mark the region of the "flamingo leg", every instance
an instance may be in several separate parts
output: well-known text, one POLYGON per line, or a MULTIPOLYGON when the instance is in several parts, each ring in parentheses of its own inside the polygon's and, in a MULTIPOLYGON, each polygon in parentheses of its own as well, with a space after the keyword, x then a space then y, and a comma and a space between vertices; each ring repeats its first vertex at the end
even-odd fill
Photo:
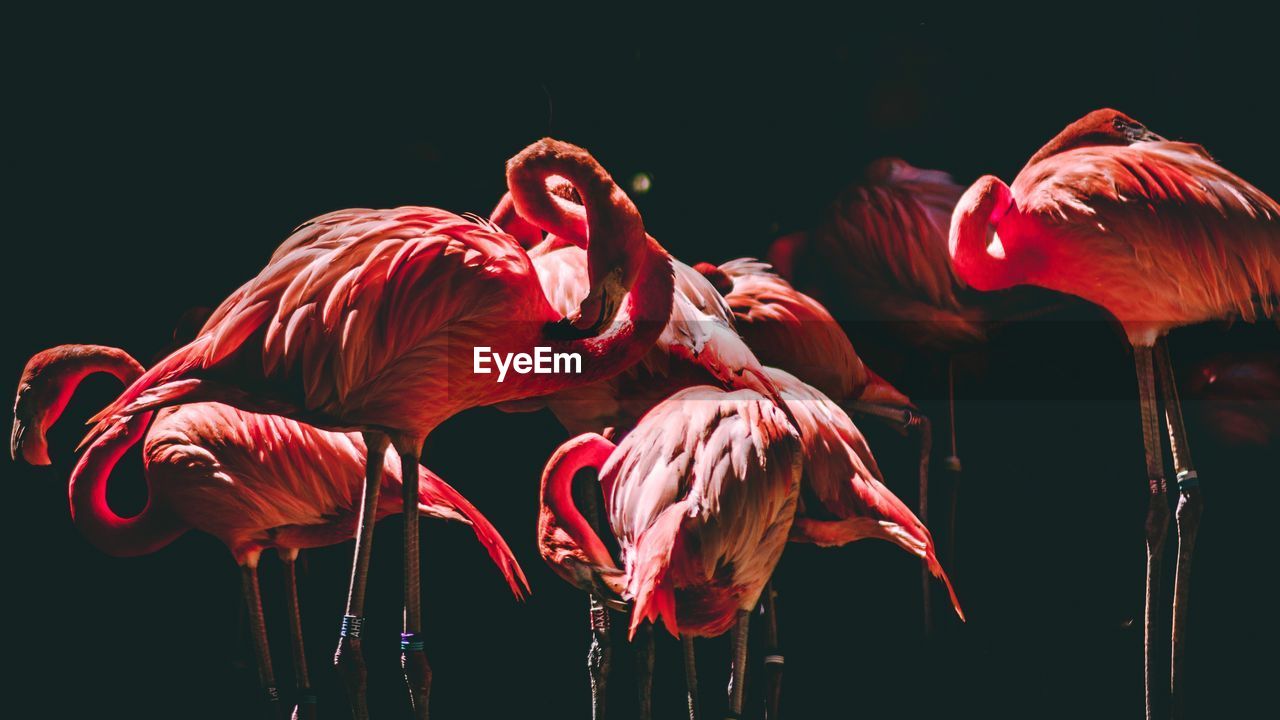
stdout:
POLYGON ((604 720, 606 709, 606 685, 611 666, 610 621, 607 608, 597 599, 591 596, 589 610, 592 639, 588 654, 588 666, 592 696, 592 720, 604 720))
POLYGON ((957 510, 962 474, 962 463, 958 455, 956 424, 956 414, 954 357, 949 357, 947 370, 948 376, 948 407, 949 453, 944 460, 944 467, 949 483, 949 500, 946 550, 953 574, 958 572, 958 559, 956 535, 958 514, 957 510))
POLYGON ((273 710, 273 714, 278 716, 280 699, 271 659, 262 606, 257 567, 257 557, 241 567, 242 579, 242 591, 250 622, 250 628, 256 656, 259 683, 270 706, 273 710))
MULTIPOLYGON (((921 522, 927 526, 928 510, 928 484, 929 468, 932 449, 932 427, 928 419, 921 416, 922 420, 918 426, 919 448, 919 517, 921 522)), ((922 592, 922 606, 924 634, 926 638, 931 637, 933 632, 932 589, 932 577, 927 563, 922 561, 921 566, 922 592)), ((955 485, 952 485, 952 501, 954 509, 955 494, 955 485)))
POLYGON ((688 714, 689 720, 698 720, 700 715, 699 705, 695 650, 693 637, 686 634, 681 637, 684 660, 684 665, 686 681, 686 690, 688 714))
MULTIPOLYGON (((591 596, 589 600, 589 616, 592 638, 587 660, 592 696, 592 720, 604 720, 606 715, 606 687, 611 665, 610 617, 607 609, 598 598, 591 596)), ((588 522, 597 535, 601 535, 601 525, 598 496, 599 488, 598 482, 583 481, 586 475, 580 474, 572 485, 576 504, 582 511, 588 522)))
MULTIPOLYGON (((847 412, 876 418, 884 421, 902 432, 906 432, 914 428, 918 432, 919 456, 919 508, 918 515, 922 523, 928 525, 929 472, 932 448, 932 425, 928 417, 911 409, 861 401, 851 401, 844 406, 847 412)), ((932 594, 932 576, 926 563, 922 563, 921 569, 922 589, 922 611, 925 637, 931 636, 933 629, 932 594)), ((958 484, 959 460, 953 456, 948 458, 948 469, 953 470, 955 482, 951 483, 951 520, 954 527, 956 499, 958 484)), ((950 540, 954 548, 954 536, 950 540)))
POLYGON ((1164 544, 1167 532, 1169 511, 1160 437, 1152 347, 1137 345, 1134 349, 1138 381, 1149 494, 1148 510, 1145 523, 1147 554, 1144 632, 1145 705, 1147 720, 1154 720, 1157 682, 1153 660, 1157 608, 1160 598, 1160 579, 1164 544))
POLYGON ((637 630, 635 641, 637 686, 638 692, 638 715, 641 720, 652 720, 652 696, 654 665, 654 632, 652 623, 645 622, 637 630))
POLYGON ((1198 476, 1194 468, 1182 416, 1181 407, 1166 338, 1160 338, 1156 350, 1167 425, 1179 493, 1175 519, 1178 543, 1176 563, 1172 617, 1171 673, 1172 715, 1177 720, 1185 715, 1185 675, 1183 663, 1185 656, 1185 634, 1188 608, 1191 561, 1203 506, 1198 476))
POLYGON ((294 549, 281 554, 285 572, 286 598, 289 615, 291 640, 296 684, 298 696, 292 715, 292 720, 316 720, 316 697, 311 687, 303 638, 297 588, 296 563, 298 551, 294 549))
POLYGON ((729 700, 729 720, 737 720, 742 717, 748 649, 748 635, 750 615, 749 611, 739 609, 736 624, 732 632, 732 662, 730 682, 728 690, 729 700))
POLYGON ((784 657, 780 649, 777 616, 777 594, 771 582, 766 585, 763 599, 765 628, 765 656, 766 720, 778 720, 784 663, 784 657))
POLYGON ((367 669, 362 653, 363 612, 367 577, 385 453, 389 440, 386 435, 378 432, 365 432, 363 436, 367 451, 365 483, 362 492, 353 563, 346 609, 342 624, 339 643, 334 658, 334 664, 343 676, 355 720, 368 720, 367 689, 367 669))
POLYGON ((404 580, 405 586, 404 629, 401 636, 401 663, 415 718, 425 720, 429 717, 429 701, 432 673, 426 657, 422 633, 419 522, 417 511, 419 492, 417 480, 421 443, 414 443, 412 449, 399 448, 401 457, 404 522, 404 580))

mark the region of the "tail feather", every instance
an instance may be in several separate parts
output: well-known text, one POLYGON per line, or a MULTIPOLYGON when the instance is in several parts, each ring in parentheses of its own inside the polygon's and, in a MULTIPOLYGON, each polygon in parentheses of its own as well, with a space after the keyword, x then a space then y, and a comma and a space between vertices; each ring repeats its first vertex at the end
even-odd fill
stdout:
POLYGON ((442 479, 422 468, 419 481, 419 501, 426 505, 433 505, 438 501, 433 494, 458 511, 471 526, 475 535, 503 576, 517 599, 524 600, 530 592, 528 580, 504 538, 488 519, 458 491, 442 479))
POLYGON ((687 502, 679 502, 667 508, 637 539, 634 559, 629 570, 628 593, 633 599, 633 610, 628 637, 633 637, 641 622, 647 620, 656 624, 659 619, 673 636, 680 636, 673 580, 670 574, 672 556, 679 551, 679 537, 687 511, 687 502))

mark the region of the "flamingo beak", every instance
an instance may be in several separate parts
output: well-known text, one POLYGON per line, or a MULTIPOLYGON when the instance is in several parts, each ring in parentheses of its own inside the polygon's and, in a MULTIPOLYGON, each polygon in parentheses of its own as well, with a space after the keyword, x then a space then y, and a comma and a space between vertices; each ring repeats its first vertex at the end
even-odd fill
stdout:
POLYGON ((574 328, 586 332, 589 336, 598 334, 612 323, 620 307, 622 297, 628 292, 621 282, 622 268, 616 268, 598 282, 594 283, 588 295, 582 302, 575 316, 570 318, 570 322, 574 328))
POLYGON ((21 458, 31 465, 46 466, 51 464, 44 438, 40 432, 35 432, 28 434, 28 430, 34 423, 22 417, 19 411, 15 408, 15 417, 11 433, 10 451, 12 460, 17 461, 21 458))

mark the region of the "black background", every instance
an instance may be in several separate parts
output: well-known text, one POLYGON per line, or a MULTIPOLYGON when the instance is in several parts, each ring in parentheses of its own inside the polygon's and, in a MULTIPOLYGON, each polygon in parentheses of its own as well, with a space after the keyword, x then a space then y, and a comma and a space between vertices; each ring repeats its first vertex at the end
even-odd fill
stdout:
MULTIPOLYGON (((805 226, 868 159, 891 153, 968 181, 987 171, 1009 179, 1041 143, 1088 109, 1115 105, 1166 136, 1203 142, 1224 164, 1273 194, 1279 193, 1275 42, 1261 22, 1193 17, 1011 27, 932 16, 888 20, 822 15, 799 18, 672 18, 641 10, 582 26, 563 9, 494 30, 498 14, 461 20, 433 13, 272 17, 224 12, 85 14, 65 8, 6 22, 4 303, 7 327, 3 372, 13 380, 34 351, 62 342, 105 342, 151 361, 185 308, 213 305, 257 270, 290 229, 311 216, 339 207, 425 204, 485 214, 503 190, 503 160, 547 133, 588 147, 619 180, 649 172, 653 190, 637 199, 651 233, 688 263, 762 253, 772 235, 805 226)), ((960 375, 959 427, 966 471, 958 563, 951 566, 970 622, 942 615, 934 641, 920 639, 917 563, 890 545, 870 542, 832 551, 790 547, 779 569, 789 717, 1140 716, 1144 477, 1132 363, 1117 332, 1099 313, 1077 312, 1071 319, 1008 327, 960 375)), ((51 437, 52 469, 7 465, 4 704, 46 717, 236 718, 257 712, 255 678, 235 566, 217 541, 193 533, 148 558, 107 559, 78 536, 68 517, 65 484, 80 423, 118 390, 109 379, 88 380, 51 437)), ((543 567, 533 546, 537 474, 564 433, 548 414, 509 416, 484 408, 452 419, 429 440, 426 462, 467 494, 505 533, 535 586, 529 602, 514 603, 465 529, 424 522, 426 619, 436 717, 587 717, 585 600, 543 567)), ((1271 697, 1276 449, 1229 450, 1199 431, 1194 401, 1187 411, 1207 499, 1192 599, 1190 706, 1202 718, 1255 710, 1271 697)), ((400 584, 398 518, 378 530, 367 613, 373 706, 377 718, 405 715, 397 663, 400 584)), ((350 544, 308 553, 301 598, 323 718, 346 717, 342 692, 327 664, 342 609, 350 544)), ((936 414, 942 386, 901 350, 858 345, 870 364, 936 414)), ((1218 345, 1275 347, 1274 328, 1175 332, 1172 347, 1180 370, 1218 345)), ((915 503, 910 443, 885 430, 868 429, 891 486, 915 503)), ((280 684, 290 681, 278 562, 263 560, 263 579, 280 684)), ((664 635, 659 644, 658 717, 682 712, 678 645, 664 635)), ((714 718, 726 669, 724 639, 700 643, 706 715, 714 718)), ((142 488, 136 450, 120 464, 111 497, 122 512, 140 507, 142 488)), ((615 661, 613 717, 631 714, 630 658, 620 644, 615 661)))

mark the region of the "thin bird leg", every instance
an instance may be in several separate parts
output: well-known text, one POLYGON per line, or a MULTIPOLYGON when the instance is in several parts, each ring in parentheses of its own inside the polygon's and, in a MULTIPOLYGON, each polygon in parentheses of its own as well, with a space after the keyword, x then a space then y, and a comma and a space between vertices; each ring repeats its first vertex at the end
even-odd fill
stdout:
POLYGON ((638 697, 638 715, 641 720, 652 720, 652 696, 654 665, 654 635, 653 624, 645 622, 638 627, 635 638, 636 670, 638 697))
POLYGON ((1172 619, 1171 673, 1172 713, 1175 720, 1181 720, 1185 711, 1185 637, 1189 596, 1191 562, 1203 505, 1198 476, 1194 468, 1183 422, 1182 412, 1166 337, 1158 341, 1156 352, 1164 403, 1166 420, 1179 492, 1175 518, 1178 541, 1172 619))
POLYGON ((1162 684, 1156 681, 1153 659, 1157 609, 1160 598, 1160 579, 1164 544, 1167 532, 1169 510, 1161 446, 1152 347, 1137 345, 1134 349, 1137 373, 1149 493, 1149 504, 1145 524, 1147 551, 1146 586, 1144 617, 1145 708, 1147 720, 1156 718, 1154 707, 1157 689, 1162 684))
MULTIPOLYGON (((929 420, 921 415, 923 422, 918 425, 919 441, 919 520, 927 526, 928 510, 928 488, 929 470, 932 448, 932 429, 929 420)), ((922 606, 924 633, 926 638, 931 637, 933 632, 932 591, 932 578, 927 562, 921 561, 922 592, 922 606)), ((952 506, 954 510, 955 488, 953 484, 952 489, 952 506)))
POLYGON ((962 475, 962 464, 958 454, 956 423, 956 414, 954 357, 949 357, 947 362, 948 384, 948 406, 949 453, 944 460, 944 468, 948 480, 949 492, 949 500, 946 548, 947 555, 953 574, 958 572, 958 556, 956 538, 958 513, 957 513, 959 493, 962 475))
POLYGON ((364 432, 363 437, 367 451, 365 484, 362 492, 352 571, 346 608, 341 627, 339 644, 334 657, 334 664, 343 676, 354 720, 368 720, 367 691, 367 669, 362 653, 363 611, 368 570, 385 453, 390 439, 380 432, 364 432))
POLYGON ((259 682, 269 706, 273 709, 273 715, 278 716, 280 699, 270 655, 257 572, 257 556, 241 566, 243 596, 247 608, 257 663, 259 682))
MULTIPOLYGON (((928 525, 929 470, 932 447, 932 427, 928 417, 911 409, 861 401, 850 401, 843 406, 847 412, 872 417, 886 422, 903 432, 913 428, 917 430, 919 442, 919 517, 922 523, 928 525)), ((931 636, 933 628, 932 599, 932 578, 927 563, 922 562, 921 568, 922 588, 922 607, 925 637, 931 636)), ((952 482, 951 508, 953 528, 957 485, 952 482)), ((948 462, 955 460, 956 476, 958 480, 958 460, 949 456, 948 462)), ((950 539, 954 547, 954 535, 950 539)), ((953 432, 953 453, 954 449, 954 436, 953 432)))
MULTIPOLYGON (((589 599, 589 616, 592 638, 587 660, 592 696, 592 720, 604 720, 606 711, 606 687, 611 664, 610 616, 607 609, 598 598, 592 595, 589 599)), ((600 485, 585 473, 579 473, 572 486, 576 504, 581 510, 594 532, 602 536, 598 497, 600 485)))
POLYGON ((772 581, 766 585, 763 598, 765 629, 765 651, 764 662, 765 668, 766 720, 778 720, 784 663, 784 657, 780 649, 777 616, 777 592, 773 589, 772 581))
POLYGON ((700 716, 699 707, 695 650, 693 637, 685 633, 681 638, 684 660, 684 665, 686 681, 686 690, 688 714, 689 720, 698 720, 700 716))
POLYGON ((284 574, 286 589, 286 599, 289 616, 297 701, 293 711, 291 720, 316 720, 316 697, 311 687, 304 645, 297 587, 296 564, 298 550, 283 551, 280 556, 284 566, 284 574))
POLYGON ((748 649, 748 635, 750 616, 749 610, 738 610, 735 628, 732 633, 732 662, 730 682, 728 690, 729 700, 729 720, 737 720, 742 717, 748 649))
POLYGON ((404 577, 405 589, 404 628, 401 637, 401 663, 406 684, 409 690, 411 704, 416 720, 427 720, 432 673, 426 657, 421 631, 422 627, 420 560, 418 505, 419 490, 417 481, 421 443, 413 443, 411 449, 398 448, 401 454, 404 524, 404 577))

